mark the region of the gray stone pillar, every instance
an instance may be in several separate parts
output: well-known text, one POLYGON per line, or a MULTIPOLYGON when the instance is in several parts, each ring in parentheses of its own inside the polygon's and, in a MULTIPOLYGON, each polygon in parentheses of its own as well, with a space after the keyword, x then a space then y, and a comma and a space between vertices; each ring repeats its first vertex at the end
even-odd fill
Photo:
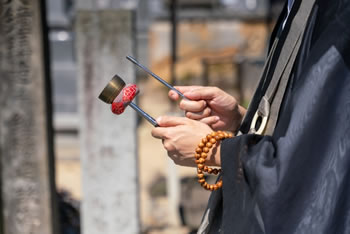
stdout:
POLYGON ((0 102, 1 106, 0 115, 0 157, 1 187, 2 223, 0 232, 6 234, 50 234, 57 233, 56 226, 56 212, 53 155, 50 86, 48 74, 47 46, 45 27, 44 6, 43 1, 37 0, 26 1, 6 0, 0 0, 0 102))
POLYGON ((109 234, 121 233, 125 234, 132 233, 140 233, 138 190, 137 155, 136 113, 130 108, 125 111, 123 115, 117 116, 112 113, 109 106, 99 100, 98 95, 116 72, 128 83, 135 82, 135 67, 125 59, 125 55, 133 55, 135 46, 134 31, 134 14, 129 10, 112 9, 108 10, 89 8, 87 3, 85 10, 78 0, 78 6, 76 26, 77 45, 79 101, 82 173, 82 230, 84 234, 94 234, 98 233, 109 234))

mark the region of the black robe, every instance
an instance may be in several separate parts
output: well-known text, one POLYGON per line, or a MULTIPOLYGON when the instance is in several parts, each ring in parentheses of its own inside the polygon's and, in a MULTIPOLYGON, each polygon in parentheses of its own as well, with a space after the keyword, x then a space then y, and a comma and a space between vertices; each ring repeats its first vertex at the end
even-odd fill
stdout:
MULTIPOLYGON (((247 134, 252 118, 267 87, 270 76, 259 85, 240 129, 245 134, 223 141, 221 147, 221 155, 223 186, 222 190, 214 191, 211 196, 198 233, 231 233, 254 234, 262 233, 275 234, 304 233, 311 234, 334 233, 338 234, 350 233, 350 0, 317 0, 307 24, 306 31, 293 68, 283 100, 274 134, 270 136, 247 134)), ((275 53, 279 53, 290 26, 290 22, 300 6, 300 0, 296 0, 285 28, 281 30, 282 16, 278 22, 272 38, 277 36, 281 39, 275 53)))

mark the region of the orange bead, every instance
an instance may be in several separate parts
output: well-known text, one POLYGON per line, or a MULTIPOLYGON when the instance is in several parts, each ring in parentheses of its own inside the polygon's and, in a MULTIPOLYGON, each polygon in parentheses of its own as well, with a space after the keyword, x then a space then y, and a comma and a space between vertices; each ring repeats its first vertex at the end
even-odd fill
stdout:
MULTIPOLYGON (((205 181, 205 177, 204 172, 208 172, 210 174, 214 174, 216 175, 221 172, 221 169, 214 169, 207 167, 209 166, 204 165, 209 153, 211 148, 219 141, 225 138, 228 138, 234 136, 229 132, 217 131, 207 135, 203 138, 202 137, 201 141, 195 151, 195 161, 197 164, 197 173, 198 181, 204 189, 213 191, 218 189, 222 187, 222 182, 223 184, 221 177, 220 180, 215 184, 209 184, 205 181)), ((242 177, 243 173, 238 173, 240 177, 241 175, 242 177)), ((240 169, 239 172, 241 171, 240 169)))
POLYGON ((209 172, 208 171, 209 168, 206 166, 205 165, 203 169, 205 172, 209 172))
POLYGON ((221 181, 223 180, 221 180, 217 182, 217 185, 220 187, 222 187, 223 182, 221 181))
POLYGON ((233 134, 232 133, 228 133, 228 137, 231 138, 233 137, 233 134))

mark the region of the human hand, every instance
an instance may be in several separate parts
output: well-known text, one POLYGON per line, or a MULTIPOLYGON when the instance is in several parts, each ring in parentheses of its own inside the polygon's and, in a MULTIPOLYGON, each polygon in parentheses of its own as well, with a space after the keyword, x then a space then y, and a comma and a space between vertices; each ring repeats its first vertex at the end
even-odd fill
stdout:
MULTIPOLYGON (((186 112, 186 117, 194 120, 198 120, 209 125, 213 130, 228 130, 234 132, 237 130, 246 111, 242 106, 239 106, 237 100, 233 97, 222 90, 216 87, 190 86, 177 86, 176 88, 186 96, 189 100, 181 100, 179 107, 186 112)), ((173 100, 177 100, 181 97, 174 91, 172 89, 169 93, 169 97, 173 100)))
MULTIPOLYGON (((199 142, 207 135, 211 133, 212 129, 208 125, 198 121, 193 120, 183 117, 175 117, 163 116, 157 119, 158 126, 152 130, 152 136, 159 139, 162 139, 164 148, 166 149, 170 158, 177 164, 183 166, 196 166, 195 161, 195 151, 199 142)), ((213 148, 206 161, 206 165, 211 166, 220 166, 220 149, 219 145, 213 148)))

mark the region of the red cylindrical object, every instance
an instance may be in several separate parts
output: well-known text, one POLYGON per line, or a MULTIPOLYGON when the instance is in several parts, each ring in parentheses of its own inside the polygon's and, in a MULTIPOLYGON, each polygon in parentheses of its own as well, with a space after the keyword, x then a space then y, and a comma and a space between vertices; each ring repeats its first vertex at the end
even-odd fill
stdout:
POLYGON ((111 109, 113 113, 118 115, 122 114, 129 103, 132 102, 132 101, 138 93, 139 91, 138 87, 134 84, 130 84, 126 85, 115 99, 113 102, 111 106, 111 109))

